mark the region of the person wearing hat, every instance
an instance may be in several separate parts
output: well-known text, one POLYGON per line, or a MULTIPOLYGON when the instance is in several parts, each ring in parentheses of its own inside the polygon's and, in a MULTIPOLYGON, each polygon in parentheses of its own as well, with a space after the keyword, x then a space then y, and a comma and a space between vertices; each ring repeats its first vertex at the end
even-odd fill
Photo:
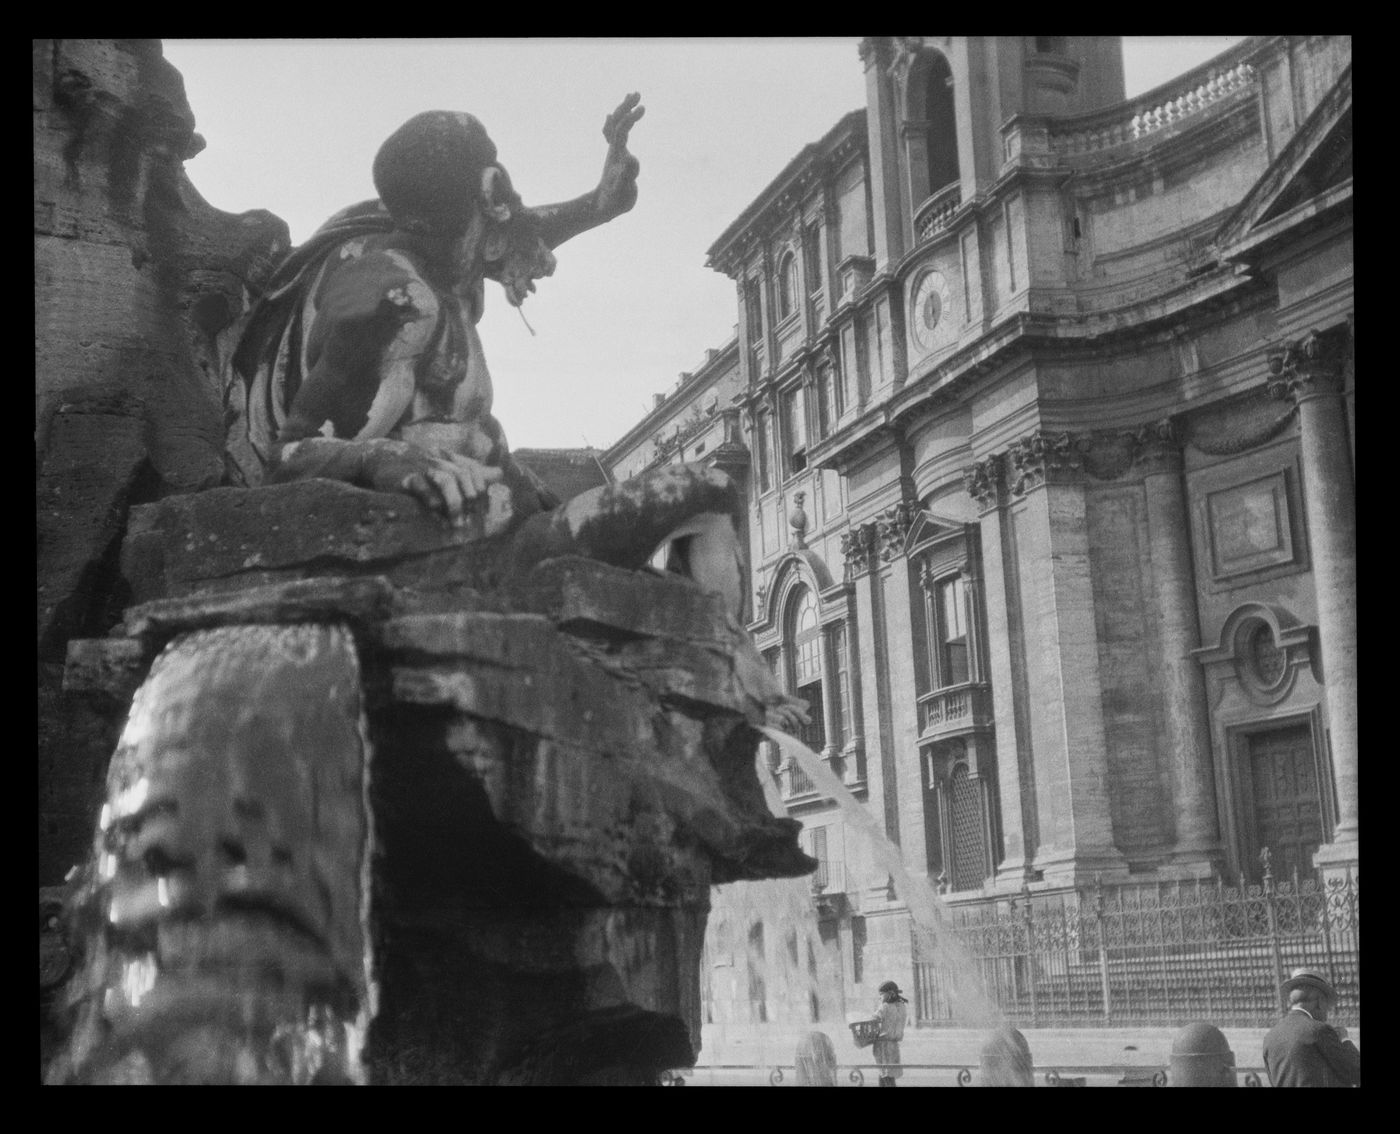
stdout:
POLYGON ((1277 1087, 1322 1087, 1359 1086, 1359 1049, 1348 1040, 1343 1040, 1335 1028, 1327 1023, 1327 1016, 1338 999, 1334 988, 1321 974, 1309 968, 1297 968, 1281 988, 1288 999, 1289 1007, 1283 1018, 1270 1030, 1264 1040, 1263 1057, 1271 1085, 1277 1087))
POLYGON ((878 1026, 878 1033, 873 1045, 873 1058, 879 1066, 879 1085, 883 1087, 894 1087, 898 1078, 902 1076, 900 1045, 907 1020, 907 1001, 894 981, 887 981, 879 987, 881 1002, 873 1019, 878 1026))

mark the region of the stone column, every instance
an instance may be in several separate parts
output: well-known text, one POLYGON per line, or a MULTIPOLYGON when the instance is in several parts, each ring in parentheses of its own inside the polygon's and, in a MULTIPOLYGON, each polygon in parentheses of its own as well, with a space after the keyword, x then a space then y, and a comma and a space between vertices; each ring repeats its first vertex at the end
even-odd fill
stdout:
POLYGON ((1126 871, 1126 863, 1114 844, 1108 792, 1109 770, 1088 541, 1086 499, 1081 457, 1069 434, 1037 432, 1010 447, 1007 474, 1011 493, 1024 499, 1023 513, 1016 518, 1021 556, 1031 560, 1024 597, 1029 715, 1034 752, 1040 843, 1034 864, 1048 882, 1075 883, 1101 873, 1126 871))
POLYGON ((998 783, 1004 855, 996 874, 996 886, 1018 890, 1025 881, 1036 846, 1035 785, 1023 676, 1024 661, 1016 561, 1005 533, 1007 495, 1002 473, 1003 458, 995 454, 964 470, 964 484, 979 510, 987 625, 987 675, 992 687, 994 718, 1001 766, 998 783))
POLYGON ((1358 748, 1357 723, 1355 490, 1344 394, 1344 366, 1350 343, 1344 326, 1306 336, 1269 359, 1274 378, 1270 388, 1277 396, 1291 398, 1298 405, 1304 503, 1317 600, 1317 618, 1339 821, 1331 843, 1319 849, 1314 862, 1321 866, 1340 866, 1358 859, 1358 748))
POLYGON ((879 581, 872 573, 872 566, 878 564, 874 541, 874 523, 855 525, 841 538, 847 573, 854 589, 855 632, 847 636, 853 670, 858 667, 861 677, 853 691, 853 710, 858 702, 863 742, 863 761, 867 792, 867 805, 887 835, 898 834, 889 830, 884 804, 884 782, 879 724, 878 670, 881 663, 878 657, 875 618, 878 599, 873 592, 879 581))
POLYGON ((1181 447, 1169 419, 1140 428, 1135 435, 1135 460, 1144 476, 1149 544, 1161 655, 1161 696, 1172 780, 1176 839, 1172 856, 1174 863, 1196 867, 1205 864, 1218 873, 1222 859, 1206 694, 1201 666, 1192 653, 1201 644, 1195 579, 1189 537, 1189 520, 1183 481, 1181 447))

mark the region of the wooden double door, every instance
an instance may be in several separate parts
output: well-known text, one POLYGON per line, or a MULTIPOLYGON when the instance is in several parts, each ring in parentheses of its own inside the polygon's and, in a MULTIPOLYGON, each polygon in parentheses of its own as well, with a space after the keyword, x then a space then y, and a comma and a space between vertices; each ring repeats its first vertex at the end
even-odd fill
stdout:
POLYGON ((1267 847, 1271 853, 1272 874, 1276 880, 1291 879, 1295 870, 1301 878, 1311 874, 1313 855, 1327 837, 1324 808, 1327 795, 1321 781, 1319 758, 1311 724, 1306 721, 1244 735, 1241 745, 1245 819, 1245 874, 1257 882, 1262 875, 1261 851, 1267 847))

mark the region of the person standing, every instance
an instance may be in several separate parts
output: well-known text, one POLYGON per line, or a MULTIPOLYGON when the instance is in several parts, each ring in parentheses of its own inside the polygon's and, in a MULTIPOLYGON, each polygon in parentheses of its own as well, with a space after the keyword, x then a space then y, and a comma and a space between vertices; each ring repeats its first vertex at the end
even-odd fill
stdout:
POLYGON ((907 1001, 894 981, 888 981, 880 986, 881 1003, 874 1018, 878 1026, 878 1033, 873 1045, 873 1057, 879 1068, 879 1086, 884 1087, 894 1087, 898 1078, 902 1076, 901 1058, 899 1044, 902 1039, 907 1019, 907 1001))
POLYGON ((1329 982, 1314 970, 1298 967, 1281 987, 1289 999, 1289 1007, 1283 1018, 1265 1035, 1263 1057, 1271 1085, 1277 1087, 1322 1087, 1359 1086, 1359 1049, 1325 1021, 1337 1000, 1336 992, 1329 982))

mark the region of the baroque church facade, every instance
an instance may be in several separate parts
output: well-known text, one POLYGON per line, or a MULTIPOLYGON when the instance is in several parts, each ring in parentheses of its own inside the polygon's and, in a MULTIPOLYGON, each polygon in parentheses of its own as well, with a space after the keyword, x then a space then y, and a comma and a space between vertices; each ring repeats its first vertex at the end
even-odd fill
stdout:
MULTIPOLYGON (((670 461, 710 462, 739 479, 748 500, 749 628, 770 666, 811 711, 804 739, 863 803, 915 877, 926 877, 952 909, 1097 886, 1355 871, 1358 866, 1350 36, 1254 36, 1173 82, 1126 101, 1118 37, 928 37, 870 37, 859 45, 868 99, 795 157, 709 248, 709 265, 735 281, 738 329, 602 458, 618 479, 670 461)), ((768 755, 775 786, 820 868, 811 885, 824 947, 840 976, 833 1016, 872 1006, 880 980, 914 981, 907 905, 838 808, 776 747, 768 755)), ((717 966, 705 976, 711 1022, 767 1019, 765 992, 717 966)), ((733 949, 723 893, 712 917, 718 954, 733 949)))

